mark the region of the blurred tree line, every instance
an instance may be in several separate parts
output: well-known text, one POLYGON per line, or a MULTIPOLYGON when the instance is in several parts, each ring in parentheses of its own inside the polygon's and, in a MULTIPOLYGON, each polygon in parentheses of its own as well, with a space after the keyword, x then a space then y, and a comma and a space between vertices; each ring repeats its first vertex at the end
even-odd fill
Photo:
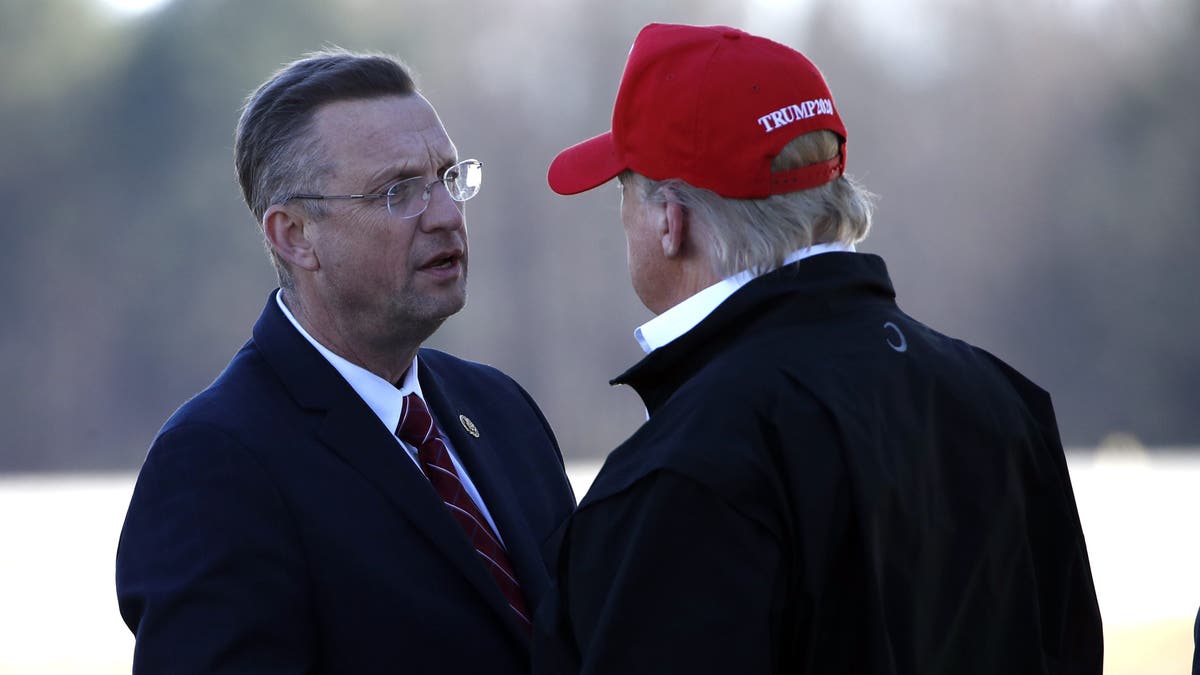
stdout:
POLYGON ((144 17, 118 17, 95 0, 0 1, 0 189, 4 198, 0 278, 10 300, 0 330, 4 385, 0 395, 0 471, 128 469, 138 466, 156 429, 182 401, 208 383, 242 343, 275 283, 255 225, 241 202, 232 167, 232 133, 243 97, 283 63, 326 45, 394 53, 410 64, 462 153, 485 161, 487 185, 469 210, 472 261, 469 307, 443 327, 430 344, 513 373, 542 404, 569 459, 600 458, 644 419, 635 393, 605 383, 641 355, 629 332, 649 317, 629 288, 615 190, 561 199, 545 186, 545 167, 560 148, 606 129, 620 72, 636 30, 651 20, 738 25, 800 48, 824 69, 850 131, 849 168, 882 198, 874 233, 861 248, 887 258, 903 307, 920 319, 999 354, 1053 393, 1067 445, 1092 448, 1113 432, 1131 433, 1149 446, 1180 446, 1200 443, 1199 273, 1200 137, 1194 108, 1200 96, 1200 11, 1187 0, 1120 2, 912 0, 912 12, 880 15, 864 0, 732 4, 715 0, 482 0, 472 3, 286 0, 177 0, 144 17))

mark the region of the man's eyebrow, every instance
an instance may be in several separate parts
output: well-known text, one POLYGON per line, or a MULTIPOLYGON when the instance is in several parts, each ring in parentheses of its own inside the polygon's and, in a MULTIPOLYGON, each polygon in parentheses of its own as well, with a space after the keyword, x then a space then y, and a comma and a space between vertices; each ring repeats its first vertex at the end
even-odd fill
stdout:
POLYGON ((413 177, 420 176, 423 172, 419 170, 410 162, 405 163, 400 163, 391 165, 375 173, 368 179, 367 183, 368 189, 372 189, 381 188, 395 181, 413 177))
MULTIPOLYGON (((368 189, 375 189, 384 187, 396 181, 423 175, 424 171, 418 169, 412 162, 401 162, 387 167, 373 174, 367 181, 368 189)), ((435 172, 439 176, 447 169, 459 161, 456 157, 449 155, 443 155, 435 172)))

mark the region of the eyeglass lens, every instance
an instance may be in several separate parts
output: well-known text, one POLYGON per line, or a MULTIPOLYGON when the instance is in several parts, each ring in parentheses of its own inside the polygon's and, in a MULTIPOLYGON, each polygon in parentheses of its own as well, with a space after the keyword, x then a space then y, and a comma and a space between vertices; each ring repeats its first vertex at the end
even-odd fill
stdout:
POLYGON ((414 177, 397 182, 387 190, 387 204, 389 211, 403 218, 410 218, 422 214, 427 206, 431 196, 431 192, 438 183, 442 183, 446 188, 452 200, 462 203, 477 195, 482 179, 482 164, 476 160, 464 160, 446 170, 441 179, 425 184, 423 177, 414 177))

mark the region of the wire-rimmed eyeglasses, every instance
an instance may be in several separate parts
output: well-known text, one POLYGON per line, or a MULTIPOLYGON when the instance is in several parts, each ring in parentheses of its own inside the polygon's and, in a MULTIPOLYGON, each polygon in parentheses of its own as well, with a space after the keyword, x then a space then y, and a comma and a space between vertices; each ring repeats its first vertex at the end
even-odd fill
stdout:
POLYGON ((425 211, 430 200, 432 190, 439 182, 445 186, 452 200, 460 203, 468 201, 478 193, 482 178, 482 163, 474 159, 467 159, 452 165, 436 180, 424 184, 423 177, 418 176, 404 179, 391 184, 381 193, 334 195, 306 194, 302 193, 289 196, 284 202, 296 199, 327 200, 340 199, 371 199, 386 198, 388 212, 405 219, 417 217, 425 211))

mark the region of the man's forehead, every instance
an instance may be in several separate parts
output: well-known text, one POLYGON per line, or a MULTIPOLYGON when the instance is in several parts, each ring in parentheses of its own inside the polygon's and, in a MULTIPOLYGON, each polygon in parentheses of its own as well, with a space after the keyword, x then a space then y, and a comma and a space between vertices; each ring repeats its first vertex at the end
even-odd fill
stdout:
POLYGON ((318 108, 315 127, 324 146, 335 158, 371 171, 382 170, 394 166, 398 169, 420 168, 431 162, 433 170, 456 158, 456 150, 432 106, 418 94, 334 102, 318 108))

